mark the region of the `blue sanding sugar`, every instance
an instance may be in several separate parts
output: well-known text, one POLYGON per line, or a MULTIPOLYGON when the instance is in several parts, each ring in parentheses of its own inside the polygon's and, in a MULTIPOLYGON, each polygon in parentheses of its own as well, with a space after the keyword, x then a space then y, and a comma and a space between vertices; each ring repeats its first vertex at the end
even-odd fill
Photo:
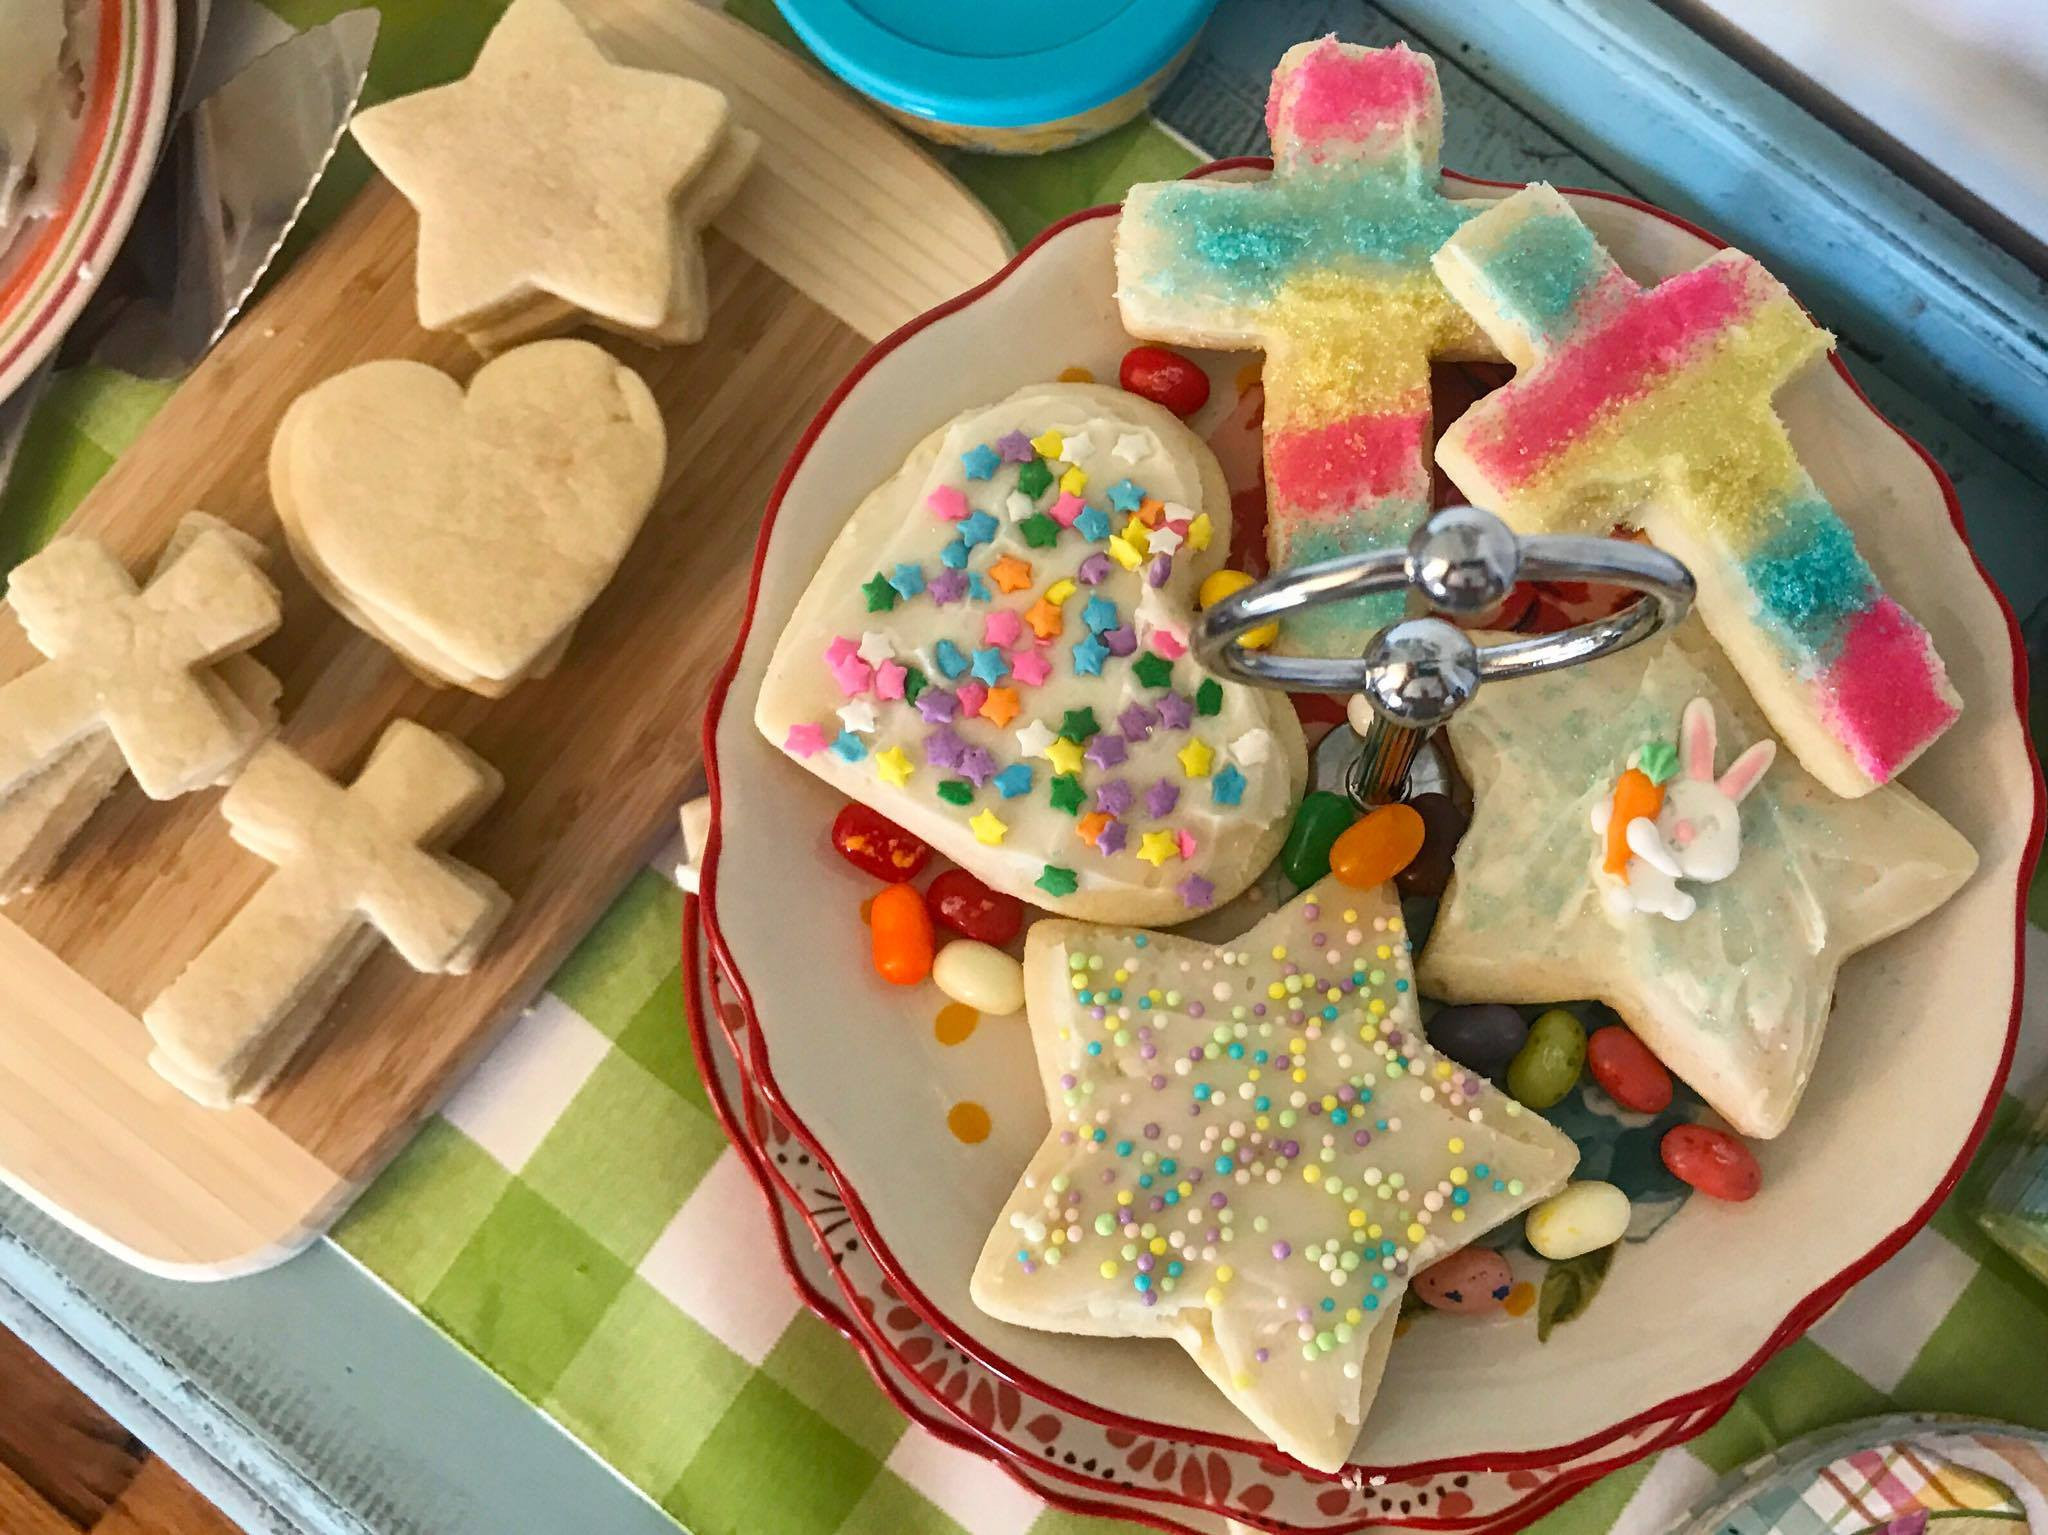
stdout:
POLYGON ((1781 530, 1747 561, 1747 573, 1764 612, 1808 648, 1819 650, 1839 640, 1849 618, 1869 606, 1877 580, 1855 547, 1853 535, 1826 502, 1811 498, 1790 504, 1781 530))

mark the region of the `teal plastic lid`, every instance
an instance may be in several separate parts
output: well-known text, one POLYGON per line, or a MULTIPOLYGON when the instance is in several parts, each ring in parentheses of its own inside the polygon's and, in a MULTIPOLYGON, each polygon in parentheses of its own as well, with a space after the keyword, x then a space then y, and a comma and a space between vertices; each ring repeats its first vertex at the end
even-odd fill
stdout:
POLYGON ((825 64, 855 87, 900 112, 944 123, 991 128, 1027 127, 1078 115, 1123 95, 1159 71, 1196 34, 1219 0, 776 0, 789 23, 825 64))

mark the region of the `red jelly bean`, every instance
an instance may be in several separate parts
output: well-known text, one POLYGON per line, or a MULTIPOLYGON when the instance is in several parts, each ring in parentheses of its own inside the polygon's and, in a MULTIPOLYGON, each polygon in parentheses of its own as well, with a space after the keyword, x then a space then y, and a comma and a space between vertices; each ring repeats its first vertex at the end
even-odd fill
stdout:
POLYGON ((832 822, 831 839, 834 848, 853 866, 886 883, 900 883, 913 879, 929 861, 932 851, 929 845, 861 803, 848 803, 832 822))
POLYGON ((1662 1113, 1673 1101, 1674 1089, 1671 1074, 1629 1029, 1621 1025, 1610 1025, 1594 1032, 1587 1043, 1587 1065, 1597 1083, 1620 1107, 1644 1114, 1662 1113))
POLYGON ((1205 404, 1210 394, 1210 382, 1206 373, 1190 359, 1169 349, 1152 346, 1138 346, 1124 354, 1119 370, 1119 380, 1124 389, 1160 405, 1182 418, 1190 417, 1205 404))
POLYGON ((1743 1142, 1722 1131, 1694 1124, 1676 1126, 1661 1139, 1660 1150, 1665 1167, 1675 1176, 1707 1196, 1730 1202, 1747 1201, 1761 1188, 1762 1172, 1753 1154, 1743 1142))
POLYGON ((1016 898, 993 890, 964 870, 949 869, 936 876, 928 888, 924 899, 935 923, 971 939, 1000 948, 1012 942, 1022 928, 1023 904, 1016 898))

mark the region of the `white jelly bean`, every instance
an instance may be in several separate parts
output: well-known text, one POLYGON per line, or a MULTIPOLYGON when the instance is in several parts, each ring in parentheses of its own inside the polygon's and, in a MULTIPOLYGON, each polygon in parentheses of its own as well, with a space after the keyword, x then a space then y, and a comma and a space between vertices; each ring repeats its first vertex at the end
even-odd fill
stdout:
POLYGON ((932 979, 947 997, 992 1017, 1013 1014, 1023 1009, 1025 997, 1023 968, 1018 960, 1001 950, 974 940, 961 938, 947 943, 937 956, 932 969, 932 979))
POLYGON ((1616 1186, 1599 1180, 1569 1183, 1565 1189, 1534 1207, 1526 1217, 1527 1242, 1538 1254, 1553 1260, 1571 1259, 1613 1244, 1625 1235, 1632 1211, 1627 1196, 1616 1186))

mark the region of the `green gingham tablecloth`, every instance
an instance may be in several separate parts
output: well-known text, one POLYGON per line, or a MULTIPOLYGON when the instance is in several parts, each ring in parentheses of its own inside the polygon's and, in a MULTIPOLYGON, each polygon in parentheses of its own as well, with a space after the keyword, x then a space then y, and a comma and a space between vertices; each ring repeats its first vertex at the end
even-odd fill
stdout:
MULTIPOLYGON (((490 1058, 341 1222, 333 1239, 403 1298, 697 1535, 773 1528, 781 1535, 1042 1535, 1117 1527, 1048 1510, 989 1465, 903 1420, 840 1337, 800 1306, 777 1261, 760 1196, 716 1123, 689 1053, 678 964, 682 895, 664 872, 669 855, 641 873, 490 1058)), ((1701 1439, 1609 1477, 1542 1521, 1546 1535, 1658 1529, 1729 1468, 1823 1425, 1894 1409, 1939 1409, 2048 1425, 2048 1292, 1985 1238, 1968 1215, 1989 1172, 1987 1156, 1930 1226, 1759 1376, 1725 1420, 1701 1439)), ((48 535, 144 424, 168 389, 90 368, 61 378, 36 419, 0 514, 0 561, 10 564, 48 535)), ((1117 198, 1131 182, 1176 174, 1201 156, 1158 123, 1145 120, 1091 146, 1037 161, 957 160, 955 167, 1022 240, 1068 210, 1117 198)), ((461 74, 500 6, 388 3, 370 100, 461 74)), ((319 196, 303 241, 359 186, 366 170, 349 145, 319 196)), ((2048 1051, 2048 1016, 2029 1020, 2014 1083, 2036 1082, 2048 1051)), ((355 0, 268 0, 285 24, 309 25, 355 0)), ((729 8, 786 38, 767 0, 731 0, 729 8)), ((2009 1098, 1999 1124, 2009 1140, 2023 1109, 2009 1098)), ((2030 953, 2048 952, 2048 933, 2029 929, 2030 953)))

